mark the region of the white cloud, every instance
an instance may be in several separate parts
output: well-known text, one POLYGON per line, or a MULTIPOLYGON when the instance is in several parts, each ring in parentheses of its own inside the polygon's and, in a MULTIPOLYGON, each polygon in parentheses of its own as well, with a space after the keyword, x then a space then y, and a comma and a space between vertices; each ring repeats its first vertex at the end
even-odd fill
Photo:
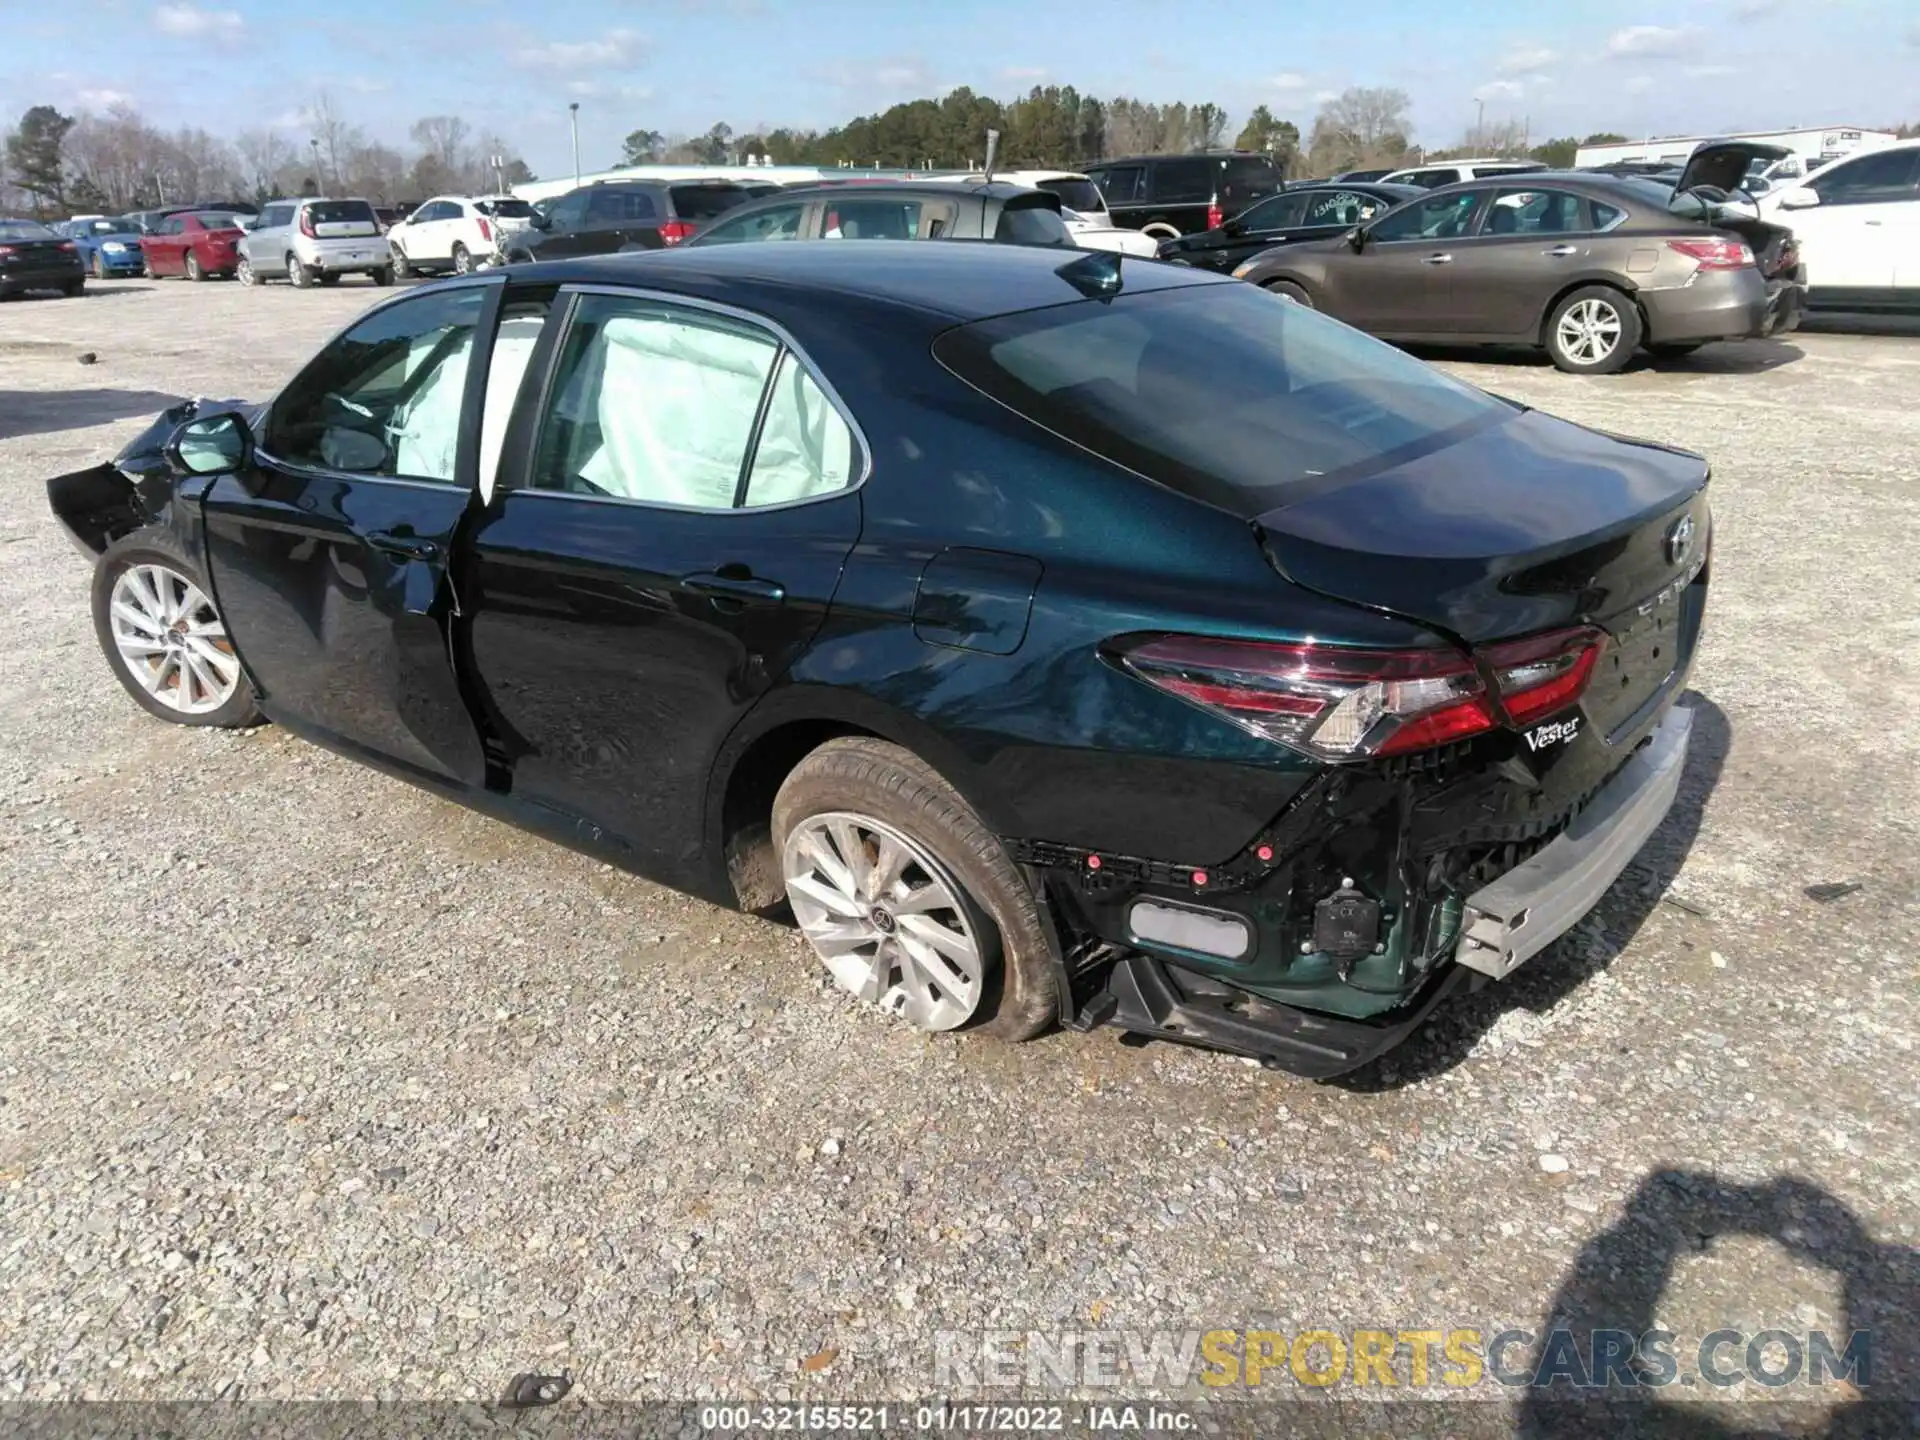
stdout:
POLYGON ((1003 80, 1018 82, 1037 82, 1045 79, 1049 73, 1046 68, 1035 66, 1011 66, 1003 69, 999 74, 1003 80))
POLYGON ((1306 77, 1296 72, 1283 72, 1270 78, 1269 83, 1274 89, 1284 91, 1296 91, 1304 89, 1308 83, 1306 77))
POLYGON ((1312 100, 1317 104, 1327 104, 1340 98, 1340 92, 1329 89, 1325 89, 1315 93, 1312 100))
POLYGON ((1526 95, 1526 86, 1519 81, 1511 80, 1496 80, 1482 85, 1473 92, 1473 98, 1480 101, 1519 100, 1526 95))
POLYGON ((1628 94, 1642 94, 1651 90, 1655 83, 1652 77, 1644 74, 1633 76, 1625 82, 1624 88, 1628 94))
POLYGON ((121 105, 132 106, 136 101, 131 94, 117 89, 101 87, 80 89, 75 97, 81 108, 105 110, 121 105))
POLYGON ((1670 59, 1690 54, 1698 48, 1703 32, 1697 26, 1669 27, 1638 25, 1618 29, 1609 37, 1605 53, 1609 59, 1670 59))
POLYGON ((526 69, 545 71, 577 71, 591 69, 625 69, 637 64, 644 52, 646 41, 638 32, 624 28, 609 30, 597 38, 579 41, 550 41, 545 43, 523 45, 512 56, 514 63, 526 69))
POLYGON ((807 73, 810 79, 837 89, 851 91, 873 91, 891 95, 906 92, 921 95, 936 93, 940 88, 926 59, 916 54, 909 53, 875 58, 843 58, 810 68, 807 73))
POLYGON ((1707 78, 1731 75, 1736 73, 1736 67, 1723 64, 1707 63, 1682 66, 1681 74, 1693 78, 1707 78))
POLYGON ((236 39, 245 29, 243 18, 236 11, 202 9, 183 0, 183 3, 162 4, 153 13, 154 26, 164 34, 185 38, 236 39))
POLYGON ((1730 7, 1733 18, 1745 21, 1760 19, 1776 13, 1784 8, 1784 0, 1736 0, 1730 7))
POLYGON ((1547 68, 1560 58, 1559 52, 1540 44, 1522 41, 1512 45, 1495 64, 1495 74, 1502 76, 1523 76, 1537 73, 1547 68))

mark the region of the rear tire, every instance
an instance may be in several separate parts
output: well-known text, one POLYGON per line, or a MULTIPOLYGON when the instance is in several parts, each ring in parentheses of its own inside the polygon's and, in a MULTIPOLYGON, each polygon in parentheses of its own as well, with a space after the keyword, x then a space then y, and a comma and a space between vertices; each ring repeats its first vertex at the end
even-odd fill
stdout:
POLYGON ((1572 291, 1551 310, 1544 328, 1544 342, 1555 366, 1566 373, 1596 375, 1615 374, 1629 363, 1640 344, 1643 328, 1637 306, 1626 294, 1609 286, 1591 285, 1572 291))
POLYGON ((340 276, 339 272, 320 272, 317 277, 319 284, 324 287, 330 287, 335 285, 339 282, 340 276))
POLYGON ((1261 288, 1282 299, 1290 301, 1309 309, 1314 308, 1311 298, 1303 287, 1294 282, 1283 280, 1264 282, 1261 288))
POLYGON ((456 243, 452 249, 451 256, 453 270, 456 275, 464 276, 472 273, 474 268, 472 258, 470 253, 463 243, 456 243))
POLYGON ((290 254, 286 257, 287 274, 290 284, 296 288, 309 288, 313 283, 313 275, 296 255, 290 254))
POLYGON ((156 527, 134 532, 111 544, 97 562, 92 585, 92 612, 97 638, 117 679, 141 706, 156 717, 180 725, 233 728, 256 724, 262 719, 251 682, 238 659, 197 567, 186 557, 170 531, 156 527))
POLYGON ((395 268, 390 264, 389 266, 380 267, 370 272, 374 285, 383 287, 390 286, 394 283, 396 276, 395 268))
POLYGON ((772 838, 796 918, 839 985, 930 1032, 968 1027, 1005 1040, 1031 1039, 1058 1017, 1052 952, 1033 892, 1000 843, 968 805, 932 768, 903 748, 866 736, 828 741, 800 762, 782 784, 772 807, 772 838), (890 882, 870 884, 889 852, 901 857, 890 882), (852 882, 849 889, 830 878, 836 869, 852 882))
POLYGON ((65 282, 62 287, 64 294, 69 298, 78 298, 83 295, 85 287, 85 279, 83 277, 65 282))
POLYGON ((1140 232, 1158 239, 1167 240, 1182 238, 1182 232, 1175 226, 1163 219, 1155 219, 1141 226, 1140 232))
POLYGON ((207 278, 197 258, 197 254, 189 250, 186 258, 185 273, 187 279, 194 282, 202 282, 207 278))

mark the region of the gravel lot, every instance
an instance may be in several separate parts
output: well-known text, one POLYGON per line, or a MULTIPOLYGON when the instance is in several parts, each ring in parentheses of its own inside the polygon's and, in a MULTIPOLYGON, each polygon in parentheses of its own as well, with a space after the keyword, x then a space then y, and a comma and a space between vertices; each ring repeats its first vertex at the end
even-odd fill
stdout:
POLYGON ((145 717, 112 680, 87 621, 87 571, 47 511, 41 479, 105 458, 178 394, 262 396, 379 292, 354 281, 324 292, 124 281, 0 308, 0 731, 0 1397, 494 1397, 516 1371, 567 1371, 590 1398, 929 1394, 936 1331, 1540 1327, 1548 1315, 1679 1331, 1873 1327, 1873 1390, 1920 1396, 1920 986, 1920 340, 1810 333, 1603 379, 1571 379, 1531 358, 1437 357, 1472 381, 1583 422, 1703 449, 1716 464, 1716 585, 1696 687, 1696 740, 1681 801, 1652 845, 1579 930, 1502 986, 1450 1009, 1386 1066, 1322 1087, 1200 1052, 1063 1033, 1020 1048, 904 1033, 838 995, 793 933, 668 893, 263 728, 248 735, 179 730, 145 717), (1805 888, 1835 881, 1861 888, 1824 902, 1805 888))

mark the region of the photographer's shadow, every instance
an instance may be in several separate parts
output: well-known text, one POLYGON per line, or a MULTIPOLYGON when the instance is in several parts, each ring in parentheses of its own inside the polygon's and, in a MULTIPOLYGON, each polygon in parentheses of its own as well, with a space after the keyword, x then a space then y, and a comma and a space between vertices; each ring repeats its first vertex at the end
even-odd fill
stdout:
MULTIPOLYGON (((1847 1348, 1850 1332, 1864 1332, 1861 1369, 1843 1388, 1829 1375, 1824 1385, 1797 1382, 1769 1391, 1770 1401, 1714 1404, 1712 1386, 1678 1384, 1658 1389, 1576 1391, 1564 1385, 1527 1390, 1519 1408, 1517 1434, 1536 1440, 1573 1436, 1644 1437, 1648 1440, 1739 1440, 1762 1436, 1876 1437, 1920 1434, 1920 1250, 1873 1240, 1851 1208, 1818 1185, 1799 1177, 1781 1176, 1757 1186, 1726 1181, 1710 1173, 1663 1169, 1648 1175, 1626 1205, 1624 1217, 1583 1248, 1541 1320, 1540 1334, 1561 1326, 1583 1339, 1599 1328, 1640 1336, 1656 1328, 1660 1304, 1682 1256, 1708 1251, 1723 1237, 1770 1238, 1798 1262, 1828 1272, 1840 1282, 1843 1312, 1829 1338, 1836 1354, 1847 1348)), ((1691 1375, 1696 1357, 1684 1348, 1703 1337, 1686 1335, 1673 1343, 1681 1377, 1691 1375)), ((1729 1367, 1742 1355, 1737 1346, 1727 1351, 1729 1367)))

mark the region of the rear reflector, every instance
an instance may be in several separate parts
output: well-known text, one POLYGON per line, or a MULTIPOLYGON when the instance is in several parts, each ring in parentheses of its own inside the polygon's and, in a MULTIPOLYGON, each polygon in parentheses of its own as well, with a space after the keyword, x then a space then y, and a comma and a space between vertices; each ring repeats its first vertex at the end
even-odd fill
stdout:
POLYGON ((1128 911, 1128 925, 1133 938, 1140 941, 1230 959, 1241 959, 1252 949, 1252 934, 1247 922, 1237 916, 1215 911, 1204 911, 1139 900, 1128 911))
POLYGON ((1667 244, 1670 249, 1696 260, 1702 270, 1735 270, 1755 265, 1755 257, 1749 246, 1742 242, 1716 237, 1700 239, 1669 240, 1667 244))

